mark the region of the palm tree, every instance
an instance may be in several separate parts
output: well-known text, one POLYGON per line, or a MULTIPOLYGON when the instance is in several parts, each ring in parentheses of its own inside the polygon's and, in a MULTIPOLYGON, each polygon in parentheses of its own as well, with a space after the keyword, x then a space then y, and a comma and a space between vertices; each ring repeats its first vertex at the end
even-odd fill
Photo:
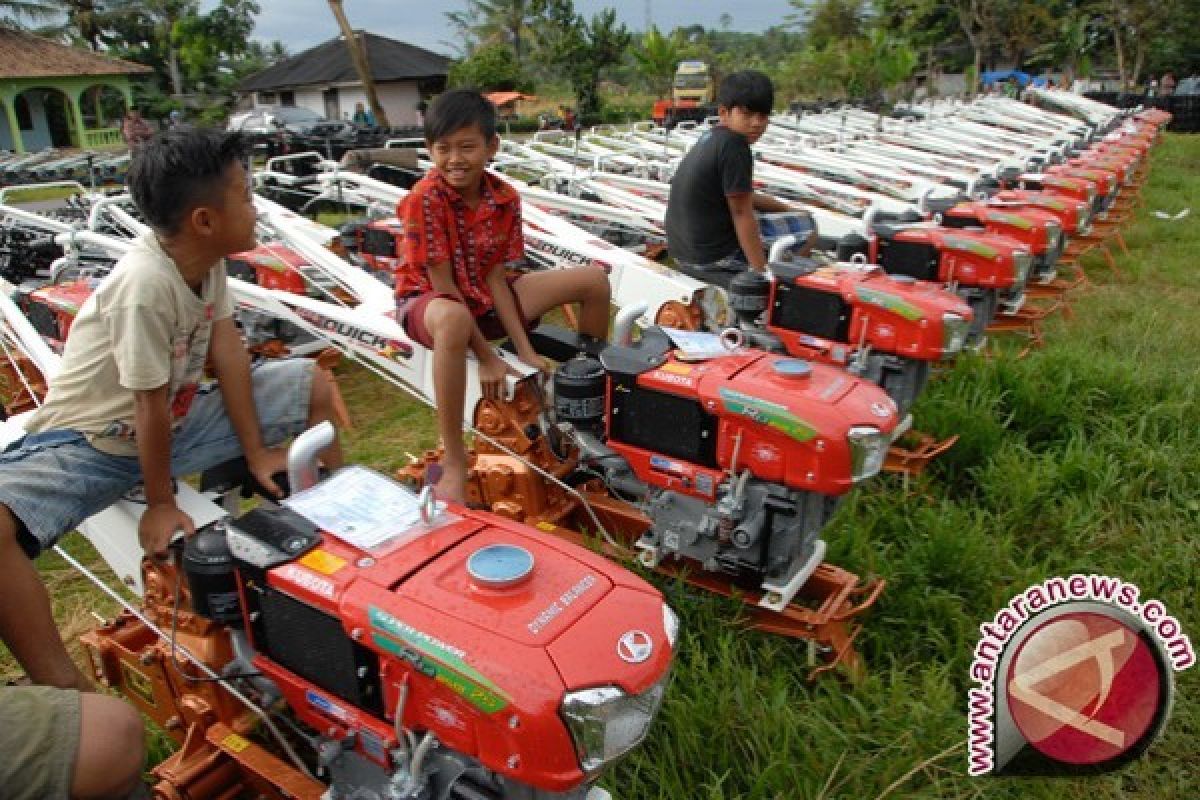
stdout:
POLYGON ((681 52, 680 43, 676 36, 665 37, 653 24, 644 35, 640 46, 631 51, 637 66, 637 71, 645 78, 659 97, 663 98, 670 94, 672 80, 681 52))
POLYGON ((481 21, 475 31, 483 44, 497 42, 512 45, 519 69, 522 65, 523 47, 527 35, 542 8, 541 0, 470 0, 473 16, 481 21))

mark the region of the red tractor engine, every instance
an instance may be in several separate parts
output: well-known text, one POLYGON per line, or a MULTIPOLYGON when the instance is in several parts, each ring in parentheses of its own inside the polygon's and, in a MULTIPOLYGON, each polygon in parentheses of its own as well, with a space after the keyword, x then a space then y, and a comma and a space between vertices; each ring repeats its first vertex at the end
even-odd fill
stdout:
POLYGON ((1094 181, 1068 176, 1053 175, 1038 173, 1020 175, 1015 188, 1042 192, 1071 198, 1085 202, 1089 205, 1093 216, 1103 211, 1103 199, 1094 181))
POLYGON ((230 276, 266 288, 279 290, 301 295, 309 294, 305 277, 306 273, 311 276, 316 274, 301 256, 285 246, 261 244, 254 249, 230 256, 227 260, 227 271, 230 276))
POLYGON ((1031 207, 1018 209, 1001 209, 982 201, 971 201, 959 203, 937 214, 935 218, 938 223, 947 228, 980 230, 993 234, 1001 235, 1017 241, 1034 256, 1031 280, 1040 283, 1048 283, 1055 278, 1055 266, 1066 245, 1066 237, 1058 217, 1050 212, 1031 207))
POLYGON ((734 277, 729 286, 730 306, 737 315, 739 328, 753 346, 848 369, 882 387, 895 402, 902 417, 906 416, 926 383, 932 363, 953 359, 964 348, 973 316, 970 307, 956 295, 936 284, 898 275, 888 275, 878 266, 841 264, 823 265, 807 261, 771 264, 772 280, 750 269, 734 277))
POLYGON ((1089 181, 1095 186, 1097 194, 1101 201, 1101 210, 1106 211, 1111 208, 1116 199, 1121 183, 1118 171, 1104 168, 1098 165, 1091 165, 1084 167, 1065 165, 1056 165, 1045 168, 1045 174, 1058 177, 1071 177, 1089 181))
POLYGON ((403 233, 403 225, 396 217, 357 225, 349 232, 350 248, 369 270, 392 276, 401 263, 400 249, 403 233))
POLYGON ((62 353, 71 326, 82 305, 94 291, 97 282, 88 278, 57 284, 45 284, 32 289, 28 282, 18 289, 16 301, 31 323, 50 347, 57 353, 62 353))
POLYGON ((763 591, 765 607, 781 611, 822 561, 825 545, 818 537, 836 506, 836 499, 880 470, 899 420, 895 403, 878 387, 837 368, 757 351, 743 351, 697 363, 683 362, 672 353, 672 342, 660 328, 648 328, 634 346, 605 346, 564 330, 545 327, 532 335, 538 351, 564 362, 554 375, 554 424, 568 446, 559 448, 567 462, 576 458, 581 475, 599 477, 607 491, 636 505, 651 522, 636 542, 648 564, 670 557, 697 562, 709 573, 723 573, 763 591))
POLYGON ((1096 152, 1086 151, 1079 156, 1070 158, 1065 162, 1072 167, 1087 168, 1097 168, 1114 171, 1117 175, 1119 180, 1123 185, 1131 183, 1142 161, 1141 157, 1134 151, 1102 151, 1096 152))
POLYGON ((983 342, 985 330, 992 322, 998 310, 1014 314, 1023 304, 1025 287, 1033 264, 1033 255, 1018 242, 1003 236, 967 230, 956 230, 925 224, 874 224, 868 241, 857 235, 844 236, 837 249, 838 261, 854 261, 865 257, 868 263, 877 264, 888 273, 955 287, 956 293, 970 305, 974 315, 967 346, 978 346, 983 342))
POLYGON ((263 505, 228 523, 215 523, 185 541, 180 568, 145 564, 145 619, 173 635, 169 643, 129 611, 84 637, 96 676, 106 685, 116 687, 182 746, 155 770, 159 800, 254 797, 285 798, 374 797, 401 800, 583 800, 600 770, 637 745, 646 734, 664 695, 676 637, 677 619, 656 589, 611 561, 516 522, 458 507, 435 516, 429 503, 370 470, 351 466, 330 477, 324 490, 331 504, 352 495, 380 509, 390 530, 383 542, 356 547, 287 508, 263 505), (201 669, 224 676, 224 685, 210 680, 201 669), (397 502, 413 507, 396 519, 397 502))
POLYGON ((1025 189, 1002 189, 991 196, 986 202, 1006 210, 1036 209, 1052 214, 1059 222, 1065 235, 1070 237, 1087 235, 1090 231, 1092 212, 1091 205, 1085 201, 1061 195, 1025 189))

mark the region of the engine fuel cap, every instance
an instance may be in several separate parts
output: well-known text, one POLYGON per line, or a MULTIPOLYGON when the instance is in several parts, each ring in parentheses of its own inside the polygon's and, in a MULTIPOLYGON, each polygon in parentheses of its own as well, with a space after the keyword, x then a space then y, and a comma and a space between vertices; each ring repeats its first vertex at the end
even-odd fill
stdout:
POLYGON ((471 554, 467 560, 467 569, 472 578, 482 587, 494 589, 511 587, 525 580, 530 574, 534 565, 534 557, 529 551, 519 546, 508 544, 494 544, 483 547, 471 554))
POLYGON ((784 377, 799 378, 809 377, 812 372, 812 366, 808 361, 801 359, 780 359, 774 363, 773 367, 775 372, 779 375, 784 377))

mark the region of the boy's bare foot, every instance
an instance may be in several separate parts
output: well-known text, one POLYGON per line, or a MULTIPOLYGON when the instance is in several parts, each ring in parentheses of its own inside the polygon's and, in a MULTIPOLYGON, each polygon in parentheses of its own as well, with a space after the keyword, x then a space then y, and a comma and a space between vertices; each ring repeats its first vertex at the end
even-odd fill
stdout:
POLYGON ((466 489, 467 471, 466 466, 443 462, 441 462, 439 471, 431 469, 429 477, 435 489, 435 493, 438 499, 466 505, 466 489))

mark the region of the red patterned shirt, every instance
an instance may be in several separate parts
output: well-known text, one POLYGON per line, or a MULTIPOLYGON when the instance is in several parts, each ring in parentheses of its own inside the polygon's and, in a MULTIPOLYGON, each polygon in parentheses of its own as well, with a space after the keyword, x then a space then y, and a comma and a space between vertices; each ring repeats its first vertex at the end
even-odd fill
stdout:
POLYGON ((495 306, 485 279, 495 267, 521 261, 524 256, 520 199, 516 191, 503 180, 489 172, 483 172, 480 204, 473 211, 467 206, 459 192, 448 184, 438 169, 433 169, 411 189, 409 194, 398 204, 397 212, 404 229, 403 263, 398 267, 396 277, 396 296, 398 300, 433 291, 428 270, 431 265, 450 263, 455 283, 473 316, 480 317, 495 306))

